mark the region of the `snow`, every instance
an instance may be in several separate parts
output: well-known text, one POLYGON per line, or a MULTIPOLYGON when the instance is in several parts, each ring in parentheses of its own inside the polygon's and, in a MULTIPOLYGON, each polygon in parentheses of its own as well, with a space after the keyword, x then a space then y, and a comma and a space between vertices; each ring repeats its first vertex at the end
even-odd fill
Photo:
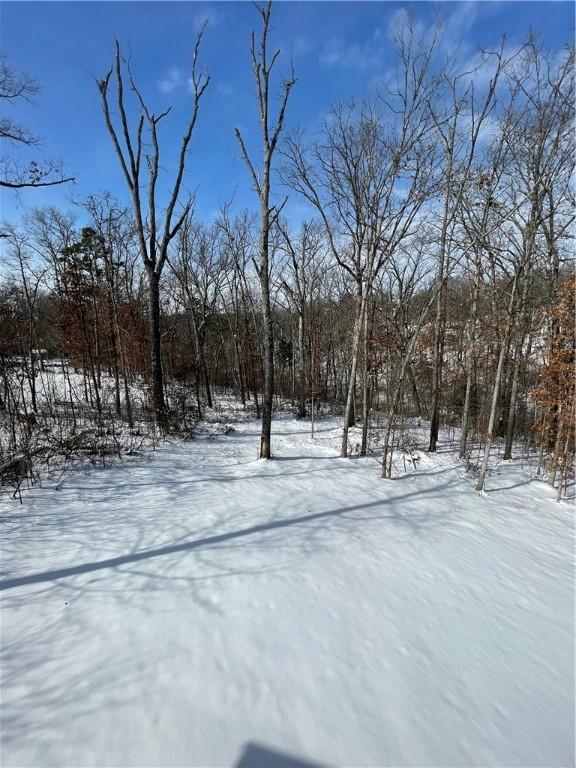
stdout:
POLYGON ((338 458, 339 426, 335 418, 318 421, 315 441, 310 440, 310 423, 281 413, 274 419, 273 462, 257 460, 259 422, 236 414, 230 434, 212 423, 192 440, 167 443, 149 457, 130 458, 104 471, 73 472, 55 489, 49 479, 24 496, 24 504, 2 504, 2 766, 231 766, 260 747, 314 764, 341 766, 565 766, 574 765, 574 512, 570 502, 555 503, 553 489, 526 476, 520 464, 497 465, 490 479, 488 492, 481 496, 447 444, 437 456, 422 455, 417 469, 395 480, 380 480, 376 459, 338 458))

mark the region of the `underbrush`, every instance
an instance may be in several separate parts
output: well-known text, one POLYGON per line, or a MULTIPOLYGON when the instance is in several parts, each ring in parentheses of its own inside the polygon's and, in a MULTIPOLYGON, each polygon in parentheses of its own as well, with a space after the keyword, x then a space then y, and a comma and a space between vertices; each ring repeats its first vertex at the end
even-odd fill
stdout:
POLYGON ((2 365, 2 391, 0 395, 0 491, 20 500, 22 492, 37 483, 45 473, 58 481, 58 477, 77 467, 103 467, 124 456, 133 456, 154 448, 169 434, 186 435, 193 431, 198 421, 198 412, 193 403, 190 389, 181 384, 169 384, 166 394, 169 405, 167 432, 161 432, 155 424, 154 415, 148 404, 147 386, 144 381, 134 380, 128 393, 117 402, 113 379, 102 374, 97 398, 93 385, 82 370, 74 370, 66 360, 45 361, 35 377, 33 394, 25 369, 15 361, 2 365))

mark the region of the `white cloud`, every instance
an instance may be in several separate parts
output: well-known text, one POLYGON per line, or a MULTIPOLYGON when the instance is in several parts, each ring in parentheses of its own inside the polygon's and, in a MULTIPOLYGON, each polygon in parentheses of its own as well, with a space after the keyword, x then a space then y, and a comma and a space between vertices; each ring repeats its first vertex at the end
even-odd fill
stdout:
POLYGON ((438 22, 442 33, 439 40, 438 50, 446 58, 460 62, 471 55, 473 49, 468 38, 470 32, 483 10, 478 0, 464 0, 466 1, 446 3, 440 6, 440 11, 425 22, 421 14, 413 14, 402 8, 395 11, 389 16, 386 30, 389 40, 396 40, 407 34, 411 24, 415 40, 425 39, 438 22))
POLYGON ((179 68, 173 66, 168 72, 166 77, 158 82, 158 87, 161 92, 167 94, 171 93, 176 89, 184 85, 185 81, 179 68))
POLYGON ((480 10, 479 3, 474 0, 469 0, 468 2, 454 3, 455 10, 441 20, 443 33, 440 43, 441 49, 447 57, 452 58, 461 64, 465 57, 470 55, 473 47, 467 37, 478 18, 480 10))
MULTIPOLYGON (((158 81, 158 87, 161 92, 165 94, 170 94, 179 89, 185 86, 189 92, 193 92, 194 88, 192 77, 184 75, 181 69, 177 67, 172 67, 168 72, 166 77, 158 81)), ((233 91, 232 87, 224 84, 218 87, 219 92, 225 95, 230 95, 233 91)))
POLYGON ((480 144, 487 142, 496 138, 501 130, 501 124, 499 120, 491 115, 487 115, 484 120, 480 129, 478 139, 480 144))
POLYGON ((359 44, 346 44, 340 37, 332 37, 325 46, 320 58, 321 63, 329 67, 337 66, 343 68, 353 68, 362 70, 378 68, 381 64, 384 52, 382 44, 380 30, 376 29, 369 39, 359 44))
POLYGON ((465 35, 470 31, 477 19, 480 11, 479 2, 476 0, 468 0, 467 2, 455 3, 452 7, 456 8, 445 18, 444 26, 447 36, 453 37, 456 36, 461 37, 465 35))
POLYGON ((194 17, 194 26, 197 32, 201 30, 205 25, 209 28, 212 28, 222 21, 222 14, 215 9, 210 7, 209 7, 197 13, 194 17))
POLYGON ((394 41, 403 36, 407 31, 411 23, 415 38, 416 39, 422 38, 424 31, 424 27, 421 21, 417 19, 415 15, 410 14, 405 8, 400 8, 392 13, 389 18, 387 23, 386 32, 388 39, 394 41))
POLYGON ((292 47, 292 52, 295 57, 303 56, 308 53, 312 49, 312 45, 308 38, 303 35, 299 35, 293 42, 292 47))
POLYGON ((388 36, 391 40, 395 40, 400 35, 401 35, 406 26, 409 19, 409 14, 405 8, 400 8, 392 13, 389 18, 387 26, 387 30, 388 36))

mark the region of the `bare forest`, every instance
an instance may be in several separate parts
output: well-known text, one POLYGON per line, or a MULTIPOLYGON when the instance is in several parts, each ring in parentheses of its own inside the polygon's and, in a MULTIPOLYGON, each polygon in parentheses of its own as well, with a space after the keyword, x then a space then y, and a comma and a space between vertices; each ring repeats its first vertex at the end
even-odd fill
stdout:
MULTIPOLYGON (((465 70, 441 53, 442 25, 425 32, 408 20, 395 36, 395 78, 349 103, 334 103, 314 135, 300 130, 290 120, 291 103, 298 98, 298 71, 282 71, 268 33, 273 8, 267 4, 255 10, 255 30, 247 45, 245 66, 252 68, 261 149, 255 154, 245 145, 242 130, 231 125, 246 172, 241 182, 253 191, 254 206, 246 211, 223 199, 219 213, 208 221, 198 217, 187 160, 211 85, 210 62, 203 59, 204 28, 193 46, 189 116, 177 148, 163 145, 163 123, 176 119, 168 109, 159 113, 138 84, 138 49, 128 54, 117 41, 109 68, 92 86, 126 194, 120 199, 100 190, 84 197, 70 210, 47 207, 26 210, 20 222, 3 222, 0 303, 0 468, 2 485, 11 495, 32 485, 45 467, 67 467, 83 461, 98 463, 158 444, 167 436, 189 436, 214 405, 215 393, 234 393, 248 414, 263 421, 259 456, 274 459, 273 411, 287 406, 312 423, 327 413, 341 416, 341 456, 379 456, 382 478, 394 478, 413 456, 412 426, 426 426, 428 452, 436 452, 440 430, 447 430, 478 492, 483 489, 493 444, 503 445, 504 461, 521 454, 563 497, 572 479, 575 446, 574 207, 574 53, 549 54, 534 33, 520 47, 479 51, 465 70), (309 216, 300 219, 290 211, 293 200, 305 204, 309 216), (172 172, 163 170, 165 152, 178 154, 172 172)), ((20 168, 3 156, 3 188, 70 183, 60 166, 20 168)), ((2 61, 0 100, 25 99, 39 86, 2 61)), ((8 147, 37 140, 29 129, 5 119, 0 129, 8 147)))
POLYGON ((217 2, 212 0, 18 3, 1 0, 3 36, 0 58, 0 619, 0 762, 4 768, 157 767, 239 768, 575 766, 575 569, 576 347, 574 3, 556 2, 217 2))

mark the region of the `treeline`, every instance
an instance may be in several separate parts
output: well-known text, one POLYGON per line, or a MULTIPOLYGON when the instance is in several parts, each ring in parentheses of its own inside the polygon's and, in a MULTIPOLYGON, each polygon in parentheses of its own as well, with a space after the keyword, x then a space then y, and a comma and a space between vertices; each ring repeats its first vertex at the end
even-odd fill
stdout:
MULTIPOLYGON (((430 422, 429 451, 436 451, 440 427, 458 428, 461 458, 470 466, 477 451, 477 489, 483 488, 493 440, 502 437, 506 460, 518 449, 539 451, 539 466, 562 496, 570 479, 575 449, 575 286, 571 252, 574 216, 573 171, 573 50, 551 56, 533 38, 513 52, 503 45, 460 72, 440 58, 440 30, 419 35, 409 20, 398 33, 396 81, 356 103, 334 105, 316 136, 284 132, 295 76, 284 82, 275 118, 270 118, 269 82, 276 57, 267 55, 270 5, 261 8, 262 36, 249 47, 258 88, 264 151, 261 167, 251 159, 238 132, 237 137, 260 204, 259 215, 225 206, 211 223, 197 220, 192 199, 180 200, 187 153, 209 76, 195 70, 202 36, 196 42, 192 118, 185 129, 172 191, 164 208, 156 200, 161 153, 155 117, 129 74, 134 104, 125 103, 125 65, 118 45, 112 69, 99 84, 105 121, 130 193, 129 207, 107 194, 89 195, 76 215, 53 209, 31 211, 20 225, 4 227, 9 262, 0 287, 2 386, 0 407, 31 430, 29 415, 43 411, 35 386, 45 359, 65 360, 78 373, 96 431, 105 432, 112 419, 133 431, 149 421, 159 432, 188 428, 213 405, 213 389, 232 389, 264 423, 274 397, 291 400, 302 419, 324 404, 343 415, 342 455, 380 449, 383 477, 393 477, 393 453, 403 445, 406 420, 417 418, 430 422), (303 199, 311 215, 299 223, 289 215, 291 199, 303 199), (133 402, 143 387, 150 394, 143 402, 133 402), (357 449, 348 430, 360 427, 357 449), (141 134, 148 129, 152 150, 146 149, 141 134), (109 103, 118 104, 116 128, 109 103), (140 164, 147 151, 145 175, 140 164)), ((20 451, 14 428, 8 457, 20 451)))

